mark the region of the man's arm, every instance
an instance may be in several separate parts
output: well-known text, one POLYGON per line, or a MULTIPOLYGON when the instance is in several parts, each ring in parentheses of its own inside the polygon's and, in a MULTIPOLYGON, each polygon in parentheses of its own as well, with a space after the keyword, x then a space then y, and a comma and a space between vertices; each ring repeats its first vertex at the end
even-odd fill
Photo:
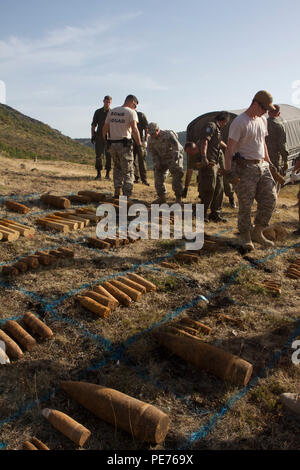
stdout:
POLYGON ((107 135, 108 134, 110 125, 109 123, 105 123, 102 129, 102 135, 105 140, 107 135))
POLYGON ((130 126, 131 124, 132 133, 132 137, 133 135, 134 140, 138 147, 141 147, 142 143, 141 144, 141 139, 139 131, 137 126, 137 122, 135 121, 131 121, 130 126))
POLYGON ((227 147, 225 153, 225 170, 230 171, 231 169, 232 157, 236 152, 238 142, 230 138, 229 137, 227 147))

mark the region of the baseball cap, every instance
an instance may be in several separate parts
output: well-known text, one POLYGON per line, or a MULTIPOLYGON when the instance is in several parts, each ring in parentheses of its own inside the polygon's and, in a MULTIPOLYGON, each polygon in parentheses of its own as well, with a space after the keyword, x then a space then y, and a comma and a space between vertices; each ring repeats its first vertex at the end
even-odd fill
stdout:
POLYGON ((265 90, 261 90, 256 93, 253 99, 253 101, 256 101, 263 106, 266 110, 270 110, 272 111, 276 109, 274 105, 272 104, 273 98, 271 94, 265 90))
POLYGON ((159 128, 158 124, 153 122, 151 122, 150 124, 149 122, 148 128, 148 132, 150 135, 155 133, 159 128))

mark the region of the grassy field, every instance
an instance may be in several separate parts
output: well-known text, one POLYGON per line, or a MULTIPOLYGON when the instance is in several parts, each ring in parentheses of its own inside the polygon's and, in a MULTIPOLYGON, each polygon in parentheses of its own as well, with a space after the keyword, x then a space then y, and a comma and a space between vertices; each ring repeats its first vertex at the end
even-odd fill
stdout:
MULTIPOLYGON (((180 449, 299 449, 300 420, 282 409, 279 399, 281 392, 299 392, 300 366, 293 365, 291 342, 300 337, 299 281, 286 278, 287 266, 296 257, 300 257, 300 237, 293 233, 297 226, 296 187, 290 186, 282 189, 272 221, 286 228, 286 237, 273 248, 263 249, 259 246, 246 259, 236 248, 222 247, 215 253, 203 252, 198 265, 178 265, 175 270, 161 267, 161 258, 171 259, 174 248, 183 245, 179 240, 142 240, 109 252, 89 248, 85 243, 86 236, 95 236, 95 226, 63 234, 38 229, 34 221, 47 210, 39 203, 39 194, 50 191, 61 196, 86 189, 112 194, 113 182, 96 180, 94 167, 69 162, 14 160, 1 156, 0 160, 2 168, 0 186, 2 202, 9 196, 31 207, 31 212, 23 216, 0 208, 0 217, 14 218, 37 229, 33 238, 20 237, 16 242, 0 242, 0 263, 7 263, 39 249, 62 246, 75 250, 75 258, 70 260, 61 259, 56 265, 21 274, 13 280, 0 279, 1 325, 8 319, 20 320, 27 311, 37 314, 53 329, 53 340, 38 341, 38 345, 19 360, 0 368, 0 449, 21 449, 24 441, 36 436, 52 449, 76 449, 75 445, 51 426, 40 413, 46 407, 63 411, 88 428, 93 434, 83 448, 97 450, 180 449), (170 416, 170 429, 163 444, 155 446, 136 440, 129 434, 102 421, 73 401, 59 388, 60 380, 81 380, 110 387, 156 406, 170 416), (201 339, 251 362, 254 368, 252 378, 247 387, 239 387, 223 381, 208 372, 197 370, 158 344, 152 332, 168 324, 173 324, 186 315, 212 328, 212 336, 198 333, 201 339), (139 273, 157 285, 158 290, 144 295, 140 302, 133 302, 131 307, 119 307, 106 319, 99 318, 82 308, 76 299, 77 295, 105 280, 130 271, 139 273), (282 282, 282 294, 276 296, 255 284, 265 279, 274 279, 282 282), (208 303, 198 300, 201 295, 208 299, 208 303), (232 320, 222 319, 221 314, 229 316, 232 320)), ((225 196, 223 211, 229 222, 221 224, 211 223, 205 227, 205 232, 233 242, 237 236, 237 210, 231 209, 225 196)), ((135 184, 133 198, 149 202, 155 198, 152 174, 148 177, 151 187, 135 184)), ((197 202, 196 184, 194 180, 186 202, 197 202)), ((175 201, 168 181, 169 201, 175 201)))

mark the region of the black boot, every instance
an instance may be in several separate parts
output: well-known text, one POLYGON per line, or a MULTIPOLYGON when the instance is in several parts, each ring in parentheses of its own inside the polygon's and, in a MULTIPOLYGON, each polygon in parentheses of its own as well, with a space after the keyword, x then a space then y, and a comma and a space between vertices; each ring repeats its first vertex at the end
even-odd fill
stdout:
POLYGON ((107 170, 106 173, 105 179, 110 180, 110 176, 109 175, 110 171, 107 170))
POLYGON ((229 199, 229 203, 231 207, 231 208, 236 209, 236 207, 237 207, 235 202, 234 197, 230 197, 229 199))
POLYGON ((96 175, 95 180, 101 180, 101 171, 99 170, 97 170, 97 177, 96 175))

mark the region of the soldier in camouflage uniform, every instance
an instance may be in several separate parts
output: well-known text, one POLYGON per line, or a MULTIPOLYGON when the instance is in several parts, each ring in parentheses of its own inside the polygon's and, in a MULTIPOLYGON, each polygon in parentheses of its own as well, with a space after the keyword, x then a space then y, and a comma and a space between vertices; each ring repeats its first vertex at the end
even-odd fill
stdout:
MULTIPOLYGON (((286 134, 283 126, 278 119, 280 115, 280 109, 279 105, 274 105, 275 109, 274 111, 269 111, 268 124, 268 134, 266 137, 266 142, 270 159, 273 164, 281 175, 285 177, 288 167, 288 152, 286 142, 286 134)), ((277 185, 277 193, 279 193, 281 186, 278 182, 277 185)))
POLYGON ((226 145, 222 140, 221 130, 228 122, 229 118, 229 114, 223 111, 217 115, 213 121, 207 123, 200 131, 200 138, 197 145, 200 150, 201 160, 204 165, 200 170, 199 185, 199 191, 201 202, 204 206, 204 218, 205 222, 209 222, 209 220, 216 222, 227 222, 221 215, 222 204, 224 191, 222 175, 220 171, 220 149, 226 145), (212 211, 208 217, 209 208, 212 211))
MULTIPOLYGON (((300 153, 296 159, 295 166, 293 171, 293 175, 295 175, 300 172, 300 153)), ((297 196, 298 200, 298 211, 299 223, 299 227, 297 231, 295 233, 296 235, 300 235, 300 189, 297 196)))
POLYGON ((109 152, 106 147, 106 143, 105 139, 102 134, 102 131, 112 100, 111 96, 105 96, 103 101, 104 105, 103 107, 96 110, 94 114, 93 119, 91 126, 91 141, 95 146, 96 160, 95 167, 97 171, 97 175, 95 179, 101 179, 101 172, 103 168, 103 163, 104 155, 106 158, 106 163, 105 167, 106 171, 106 179, 109 179, 109 175, 111 168, 111 157, 109 152))
POLYGON ((134 177, 133 138, 138 147, 141 149, 141 141, 139 132, 137 127, 138 117, 135 110, 138 104, 137 98, 133 95, 128 95, 125 100, 124 104, 111 110, 108 114, 103 129, 103 136, 109 135, 108 143, 110 151, 114 164, 114 171, 113 175, 115 192, 114 197, 118 198, 122 188, 124 196, 130 197, 132 193, 134 177))
POLYGON ((274 246, 273 242, 264 237, 263 231, 268 225, 276 204, 276 185, 269 168, 270 160, 265 140, 267 133, 267 123, 264 115, 266 111, 275 109, 272 104, 273 98, 267 91, 263 90, 256 93, 249 108, 233 120, 230 127, 228 143, 225 155, 225 169, 236 178, 235 189, 239 203, 238 226, 240 234, 240 244, 246 251, 254 250, 253 240, 267 247, 274 246), (255 226, 251 231, 251 208, 255 198, 257 202, 257 213, 254 222, 255 226), (232 159, 234 155, 234 161, 232 167, 232 159))
POLYGON ((177 136, 172 130, 160 130, 158 125, 155 123, 150 123, 148 127, 148 132, 150 136, 148 148, 153 160, 154 170, 155 187, 158 197, 153 203, 162 203, 166 202, 166 188, 165 183, 169 170, 172 176, 172 187, 176 197, 176 202, 180 203, 183 188, 182 183, 182 179, 184 174, 183 165, 183 148, 178 140, 177 136))

